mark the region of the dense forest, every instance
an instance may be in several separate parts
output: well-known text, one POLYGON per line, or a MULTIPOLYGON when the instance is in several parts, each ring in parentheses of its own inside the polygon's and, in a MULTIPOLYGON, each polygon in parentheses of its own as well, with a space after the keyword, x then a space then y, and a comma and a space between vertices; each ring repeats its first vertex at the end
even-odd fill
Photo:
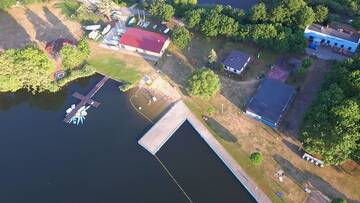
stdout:
POLYGON ((329 164, 339 164, 351 158, 360 163, 360 58, 357 57, 345 62, 336 64, 332 69, 327 78, 318 96, 304 117, 303 125, 301 135, 305 150, 312 153, 321 155, 325 162, 329 164))

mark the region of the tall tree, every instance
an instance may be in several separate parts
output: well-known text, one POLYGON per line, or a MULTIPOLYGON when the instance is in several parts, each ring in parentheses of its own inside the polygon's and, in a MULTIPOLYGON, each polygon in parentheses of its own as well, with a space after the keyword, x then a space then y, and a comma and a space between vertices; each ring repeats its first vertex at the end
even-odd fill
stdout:
POLYGON ((328 8, 322 5, 319 5, 315 7, 315 22, 319 22, 319 23, 323 22, 327 19, 328 13, 328 8))
POLYGON ((255 5, 251 8, 249 19, 253 22, 262 22, 266 20, 267 16, 266 5, 264 3, 260 3, 255 5))
POLYGON ((151 15, 158 17, 161 21, 170 21, 173 16, 175 12, 174 8, 169 4, 165 3, 167 2, 163 0, 154 0, 150 7, 149 11, 151 15))
POLYGON ((203 69, 199 69, 194 71, 192 75, 188 78, 188 88, 187 88, 190 95, 195 96, 206 99, 210 99, 218 93, 220 89, 220 79, 212 70, 204 68, 203 69))

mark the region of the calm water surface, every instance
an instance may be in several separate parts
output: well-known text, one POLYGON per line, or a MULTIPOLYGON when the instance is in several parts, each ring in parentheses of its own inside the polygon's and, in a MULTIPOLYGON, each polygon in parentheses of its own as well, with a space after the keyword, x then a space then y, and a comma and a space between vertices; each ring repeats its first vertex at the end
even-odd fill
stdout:
POLYGON ((252 6, 259 2, 259 0, 198 0, 198 3, 201 4, 216 4, 227 5, 231 5, 232 7, 239 8, 246 10, 250 9, 252 6))
MULTIPOLYGON (((156 203, 164 202, 168 203, 187 202, 186 198, 172 181, 154 157, 137 144, 137 141, 150 126, 148 122, 139 116, 130 106, 127 95, 119 92, 117 83, 110 81, 99 91, 95 97, 101 104, 100 109, 90 108, 84 126, 70 126, 62 122, 65 110, 72 104, 78 101, 70 95, 75 91, 86 94, 101 77, 93 77, 73 84, 58 94, 34 96, 23 93, 0 95, 0 202, 9 203, 108 203, 130 202, 139 203, 145 202, 156 203)), ((205 177, 215 185, 220 192, 218 197, 231 201, 244 202, 241 198, 248 195, 229 173, 223 165, 218 166, 211 164, 203 163, 208 170, 203 176, 199 176, 198 170, 187 170, 187 166, 197 165, 193 159, 187 160, 182 153, 162 153, 164 158, 170 167, 178 170, 175 175, 186 179, 180 178, 198 202, 217 202, 210 194, 214 188, 205 187, 206 190, 200 190, 196 193, 196 188, 201 188, 205 177)), ((217 160, 208 151, 199 155, 197 147, 204 148, 202 143, 198 144, 190 139, 187 150, 197 154, 197 158, 212 161, 217 160)))

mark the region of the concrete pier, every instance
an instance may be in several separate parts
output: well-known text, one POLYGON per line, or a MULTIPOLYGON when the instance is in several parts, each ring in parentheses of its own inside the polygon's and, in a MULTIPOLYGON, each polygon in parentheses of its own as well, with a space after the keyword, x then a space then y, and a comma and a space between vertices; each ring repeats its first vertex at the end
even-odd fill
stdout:
POLYGON ((251 179, 243 170, 236 161, 216 139, 202 123, 196 117, 187 107, 181 100, 173 105, 167 113, 138 141, 139 144, 152 154, 155 155, 156 153, 166 142, 181 125, 187 120, 205 141, 242 184, 252 195, 256 200, 257 202, 264 203, 270 203, 271 201, 265 194, 264 192, 259 189, 251 179))

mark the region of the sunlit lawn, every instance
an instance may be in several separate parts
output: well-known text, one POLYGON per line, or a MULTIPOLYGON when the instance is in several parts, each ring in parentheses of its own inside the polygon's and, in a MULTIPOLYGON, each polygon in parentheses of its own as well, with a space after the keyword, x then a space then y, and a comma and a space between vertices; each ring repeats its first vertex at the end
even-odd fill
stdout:
POLYGON ((141 76, 139 72, 134 68, 130 67, 127 65, 122 61, 118 59, 110 57, 100 57, 96 59, 89 60, 89 64, 96 69, 97 72, 106 75, 115 80, 124 82, 128 84, 134 84, 138 82, 140 80, 141 76))

